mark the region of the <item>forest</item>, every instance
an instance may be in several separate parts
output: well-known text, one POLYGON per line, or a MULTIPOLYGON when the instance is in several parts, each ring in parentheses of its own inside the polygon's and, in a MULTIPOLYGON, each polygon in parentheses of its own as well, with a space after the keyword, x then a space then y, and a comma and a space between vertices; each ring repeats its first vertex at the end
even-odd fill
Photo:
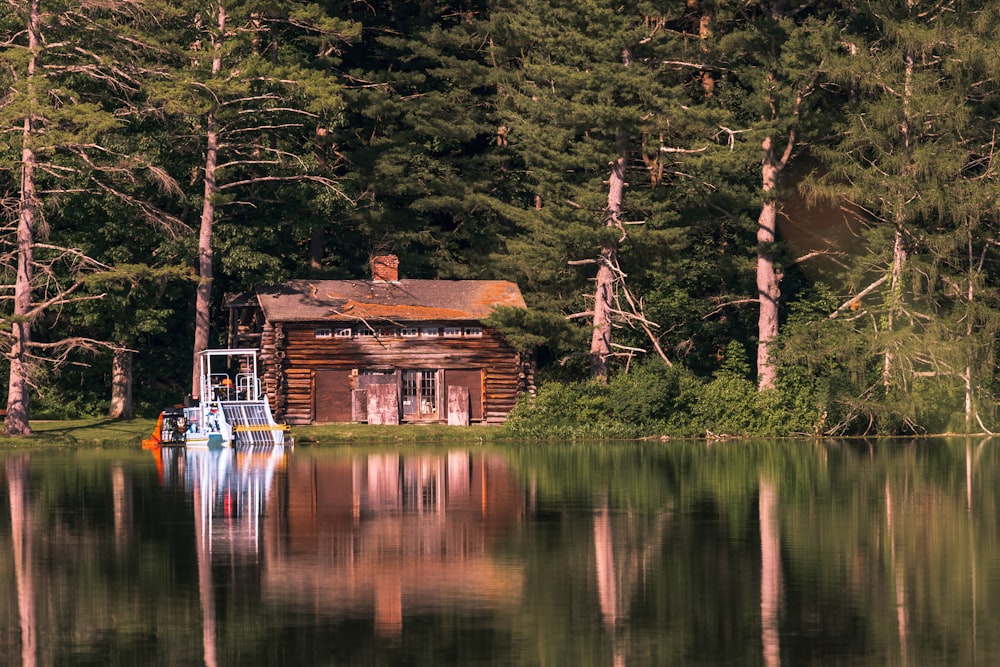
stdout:
POLYGON ((1000 0, 920 0, 786 1, 638 0, 4 0, 0 5, 1 372, 7 377, 5 433, 30 434, 29 418, 152 416, 189 392, 194 350, 226 345, 226 295, 291 278, 364 278, 372 254, 397 253, 403 278, 508 279, 518 282, 529 308, 497 310, 489 322, 535 358, 538 390, 520 403, 506 426, 518 434, 597 436, 845 435, 998 432, 996 356, 1000 309, 996 159, 1000 88, 1000 0))

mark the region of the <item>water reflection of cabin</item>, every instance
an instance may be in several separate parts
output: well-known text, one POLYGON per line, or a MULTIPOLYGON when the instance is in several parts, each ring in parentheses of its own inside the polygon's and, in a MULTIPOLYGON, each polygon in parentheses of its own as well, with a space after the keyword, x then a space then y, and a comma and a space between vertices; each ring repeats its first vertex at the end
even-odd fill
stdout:
POLYGON ((270 515, 281 524, 268 544, 261 580, 264 599, 280 599, 285 607, 300 607, 314 613, 365 617, 374 612, 375 629, 392 634, 402 628, 403 616, 460 607, 479 610, 508 609, 518 604, 524 581, 523 564, 496 557, 496 545, 519 524, 530 509, 524 491, 501 457, 457 451, 444 454, 402 456, 392 453, 342 458, 296 456, 288 460, 286 489, 270 515))
POLYGON ((344 422, 395 423, 402 422, 495 423, 504 421, 519 393, 531 386, 531 365, 494 329, 482 323, 495 306, 525 307, 517 284, 507 281, 471 280, 400 280, 396 256, 388 255, 372 259, 372 280, 294 280, 283 284, 258 288, 254 293, 229 300, 232 345, 260 347, 265 388, 277 418, 289 424, 344 422))

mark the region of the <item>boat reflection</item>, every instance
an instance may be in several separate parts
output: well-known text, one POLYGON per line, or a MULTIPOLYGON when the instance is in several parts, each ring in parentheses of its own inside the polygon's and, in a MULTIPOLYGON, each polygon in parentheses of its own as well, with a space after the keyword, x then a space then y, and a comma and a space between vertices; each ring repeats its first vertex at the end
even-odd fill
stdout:
POLYGON ((215 616, 212 588, 219 589, 224 574, 211 563, 257 569, 262 604, 290 612, 326 617, 371 619, 374 631, 384 637, 400 634, 405 617, 459 608, 472 612, 515 608, 522 594, 523 563, 501 559, 491 552, 496 540, 522 521, 526 510, 524 494, 502 457, 459 451, 437 454, 372 453, 333 457, 291 452, 285 448, 191 450, 182 448, 164 448, 155 452, 163 486, 184 489, 194 510, 206 664, 214 665, 215 616))

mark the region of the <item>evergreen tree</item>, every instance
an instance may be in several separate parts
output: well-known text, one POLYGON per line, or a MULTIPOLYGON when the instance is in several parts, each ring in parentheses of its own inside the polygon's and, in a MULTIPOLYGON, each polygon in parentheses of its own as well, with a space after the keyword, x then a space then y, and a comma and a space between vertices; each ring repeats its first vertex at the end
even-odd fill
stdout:
POLYGON ((607 378, 609 357, 632 354, 638 346, 612 340, 612 331, 621 327, 639 329, 646 344, 660 349, 660 339, 625 279, 635 265, 621 251, 660 244, 659 255, 669 253, 668 243, 676 244, 677 209, 690 193, 673 187, 687 175, 676 171, 670 158, 704 149, 715 132, 700 105, 705 96, 699 64, 679 63, 674 56, 699 44, 700 35, 673 29, 690 21, 683 13, 665 16, 647 3, 605 3, 597 0, 583 3, 531 2, 499 5, 493 21, 506 78, 500 82, 505 123, 534 191, 533 207, 517 219, 523 231, 507 243, 504 261, 523 275, 535 307, 591 320, 589 364, 593 378, 607 378), (584 288, 597 264, 596 288, 584 288), (638 221, 647 229, 626 232, 638 221))
MULTIPOLYGON (((829 171, 810 188, 814 196, 846 200, 860 212, 864 248, 847 280, 854 293, 833 314, 851 318, 856 334, 871 341, 880 358, 877 376, 872 375, 874 356, 866 358, 869 371, 849 403, 844 422, 859 419, 884 430, 919 430, 921 398, 936 394, 944 397, 962 376, 968 405, 971 401, 971 369, 992 358, 992 350, 975 341, 978 326, 997 319, 976 296, 988 284, 983 264, 991 255, 995 201, 988 185, 994 175, 985 167, 992 152, 996 89, 991 73, 995 66, 996 6, 989 2, 965 2, 944 6, 911 1, 904 4, 878 2, 859 7, 846 31, 837 58, 830 58, 830 76, 852 94, 837 142, 816 149, 829 171)), ((987 338, 995 323, 984 328, 987 338)))
POLYGON ((343 137, 342 150, 351 164, 351 190, 368 194, 368 201, 354 215, 338 221, 339 238, 350 239, 338 248, 340 273, 354 276, 370 254, 390 250, 400 256, 403 274, 408 277, 470 278, 498 276, 488 259, 512 232, 511 215, 515 216, 523 178, 508 143, 507 130, 497 114, 496 49, 490 26, 489 2, 478 0, 431 3, 367 2, 365 12, 348 14, 364 23, 361 42, 346 52, 344 66, 352 85, 347 93, 350 135, 343 137))
POLYGON ((756 373, 759 389, 774 389, 777 377, 771 347, 779 331, 781 289, 780 284, 785 265, 791 260, 779 242, 778 225, 782 202, 786 195, 781 188, 780 179, 790 162, 815 136, 825 123, 812 117, 814 109, 821 109, 825 98, 818 86, 822 65, 836 41, 837 34, 835 20, 840 3, 813 3, 807 6, 790 7, 779 1, 765 1, 731 6, 723 4, 713 16, 712 33, 717 36, 714 45, 715 56, 720 59, 726 72, 718 94, 728 97, 737 90, 741 93, 733 96, 735 117, 750 116, 751 122, 740 128, 750 142, 759 140, 761 149, 761 208, 757 221, 756 276, 758 308, 756 373))
MULTIPOLYGON (((254 208, 259 201, 280 202, 288 185, 312 184, 339 194, 337 175, 318 164, 319 138, 338 124, 342 107, 340 81, 333 70, 339 50, 357 34, 354 24, 329 15, 319 4, 282 2, 260 3, 237 0, 217 0, 205 3, 183 3, 163 34, 165 51, 169 35, 171 49, 160 65, 160 76, 147 82, 147 91, 166 118, 187 126, 188 142, 179 141, 177 147, 189 156, 188 164, 202 186, 197 253, 199 283, 196 292, 192 395, 198 396, 198 354, 208 347, 214 271, 214 236, 221 209, 254 208)), ((253 228, 266 231, 272 222, 258 219, 253 228)))
MULTIPOLYGON (((104 193, 136 205, 127 188, 137 181, 151 178, 170 188, 174 184, 137 155, 118 153, 109 137, 122 130, 123 120, 133 113, 141 79, 131 66, 145 42, 135 32, 146 22, 148 6, 141 0, 119 3, 28 0, 7 3, 10 10, 0 16, 0 60, 5 96, 0 107, 0 164, 3 168, 5 210, 12 220, 2 267, 12 290, 4 320, 8 344, 9 376, 5 432, 15 435, 29 434, 29 393, 38 362, 48 359, 63 360, 73 349, 114 345, 85 336, 36 342, 31 334, 36 322, 60 307, 93 296, 79 295, 84 274, 105 268, 77 248, 63 247, 47 242, 61 206, 71 205, 75 197, 104 193)), ((139 214, 157 215, 152 209, 138 205, 139 214)))

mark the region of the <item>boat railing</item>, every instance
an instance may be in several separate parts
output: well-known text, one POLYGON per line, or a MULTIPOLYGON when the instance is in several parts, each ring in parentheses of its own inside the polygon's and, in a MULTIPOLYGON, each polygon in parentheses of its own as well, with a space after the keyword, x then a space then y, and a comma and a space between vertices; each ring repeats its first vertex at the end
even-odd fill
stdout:
POLYGON ((239 373, 236 377, 236 396, 238 400, 259 400, 261 396, 260 389, 260 383, 255 373, 239 373))

